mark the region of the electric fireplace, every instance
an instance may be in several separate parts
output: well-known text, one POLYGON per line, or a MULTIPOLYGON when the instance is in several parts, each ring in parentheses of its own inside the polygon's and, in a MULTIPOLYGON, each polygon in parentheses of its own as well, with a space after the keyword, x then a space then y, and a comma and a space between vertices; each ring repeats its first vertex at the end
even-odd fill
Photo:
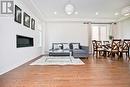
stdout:
POLYGON ((34 42, 32 37, 28 37, 19 35, 16 35, 17 44, 17 48, 24 47, 31 47, 35 44, 33 44, 34 42))

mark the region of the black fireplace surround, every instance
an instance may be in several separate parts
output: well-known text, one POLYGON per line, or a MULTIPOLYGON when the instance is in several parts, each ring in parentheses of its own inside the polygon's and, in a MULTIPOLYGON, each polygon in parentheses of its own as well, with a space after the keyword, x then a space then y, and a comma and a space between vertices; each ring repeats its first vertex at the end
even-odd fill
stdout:
POLYGON ((16 35, 17 44, 17 48, 26 47, 32 47, 33 46, 33 42, 34 42, 32 37, 28 37, 19 35, 16 35))

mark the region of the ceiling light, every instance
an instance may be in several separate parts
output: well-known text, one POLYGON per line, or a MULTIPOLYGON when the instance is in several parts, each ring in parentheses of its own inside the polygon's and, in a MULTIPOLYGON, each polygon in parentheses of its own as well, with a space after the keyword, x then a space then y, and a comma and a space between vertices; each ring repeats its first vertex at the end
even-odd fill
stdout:
POLYGON ((75 14, 78 14, 78 12, 75 12, 75 14))
POLYGON ((98 11, 97 13, 96 11, 96 15, 99 15, 98 11))
POLYGON ((73 5, 69 3, 70 4, 65 5, 65 10, 66 14, 71 15, 74 11, 74 6, 73 5))
POLYGON ((68 0, 68 2, 69 3, 65 4, 64 10, 67 15, 70 15, 74 13, 74 14, 78 14, 78 12, 75 13, 74 10, 75 12, 75 7, 74 6, 71 2, 71 0, 68 0))
POLYGON ((130 13, 128 13, 126 14, 123 15, 126 16, 130 15, 130 13))
POLYGON ((55 16, 57 13, 58 12, 54 12, 55 16))
POLYGON ((116 16, 118 16, 120 14, 116 12, 116 13, 113 14, 116 16))
POLYGON ((123 8, 121 12, 122 15, 126 16, 130 15, 130 6, 126 6, 128 7, 123 8))

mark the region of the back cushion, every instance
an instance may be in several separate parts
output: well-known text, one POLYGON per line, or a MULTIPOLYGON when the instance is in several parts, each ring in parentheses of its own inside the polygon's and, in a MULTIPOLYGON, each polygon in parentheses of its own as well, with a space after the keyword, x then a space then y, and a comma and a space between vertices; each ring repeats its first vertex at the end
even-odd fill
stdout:
POLYGON ((70 49, 69 43, 63 43, 63 49, 70 49))

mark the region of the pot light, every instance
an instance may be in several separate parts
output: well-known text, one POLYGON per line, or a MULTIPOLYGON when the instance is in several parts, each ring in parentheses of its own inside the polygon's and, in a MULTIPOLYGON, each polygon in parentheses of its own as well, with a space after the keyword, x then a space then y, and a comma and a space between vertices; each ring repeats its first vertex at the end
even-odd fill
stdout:
POLYGON ((78 14, 77 10, 75 13, 76 14, 78 14))
POLYGON ((98 11, 97 13, 96 11, 96 15, 99 15, 98 11))
POLYGON ((130 15, 130 13, 128 13, 126 14, 123 15, 126 16, 130 15))
POLYGON ((57 13, 58 12, 54 12, 55 16, 57 13))
POLYGON ((113 14, 116 16, 118 16, 120 14, 117 12, 113 14))

